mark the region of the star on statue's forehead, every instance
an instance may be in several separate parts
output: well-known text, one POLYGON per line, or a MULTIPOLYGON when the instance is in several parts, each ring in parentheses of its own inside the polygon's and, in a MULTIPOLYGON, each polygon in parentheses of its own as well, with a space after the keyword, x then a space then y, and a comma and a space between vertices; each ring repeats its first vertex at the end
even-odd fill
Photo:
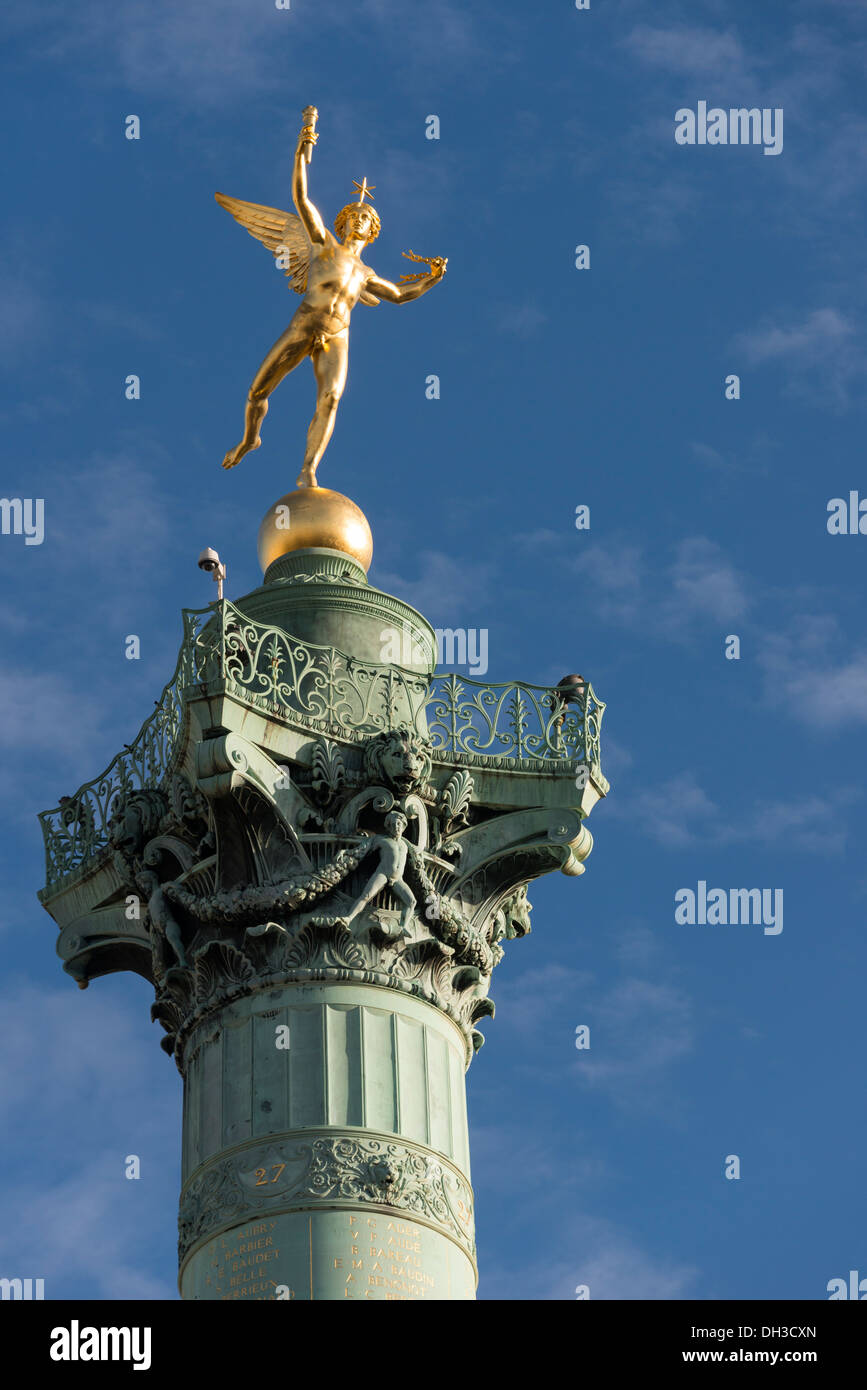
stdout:
POLYGON ((354 189, 359 192, 359 196, 358 200, 359 204, 363 204, 364 198, 367 196, 372 198, 372 192, 375 191, 375 185, 369 185, 365 176, 361 184, 360 182, 353 180, 354 189))

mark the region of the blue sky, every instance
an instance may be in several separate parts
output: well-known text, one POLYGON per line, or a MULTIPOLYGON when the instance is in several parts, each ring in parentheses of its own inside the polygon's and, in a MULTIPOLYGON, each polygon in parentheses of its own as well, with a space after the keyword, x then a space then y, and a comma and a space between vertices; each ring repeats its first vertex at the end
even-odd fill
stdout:
POLYGON ((580 670, 607 702, 602 761, 613 791, 590 818, 596 846, 581 880, 552 877, 531 887, 534 933, 512 945, 493 982, 497 1014, 468 1078, 482 1298, 570 1299, 581 1282, 598 1298, 818 1298, 852 1267, 865 1274, 863 1011, 867 874, 862 848, 867 684, 863 578, 867 537, 828 535, 827 502, 867 486, 864 456, 867 278, 864 247, 867 11, 853 0, 704 0, 499 3, 297 0, 285 12, 262 0, 155 0, 147 6, 57 2, 4 14, 4 212, 0 291, 4 497, 45 498, 45 542, 0 535, 3 648, 0 688, 5 870, 0 936, 3 1042, 0 1274, 45 1278, 48 1297, 174 1297, 181 1082, 148 1018, 150 991, 138 977, 110 976, 80 995, 53 954, 54 926, 33 896, 44 878, 36 814, 98 772, 136 731, 175 665, 181 610, 212 599, 195 557, 211 543, 229 564, 229 597, 257 586, 256 530, 267 505, 294 484, 314 395, 306 367, 274 394, 261 449, 228 475, 218 465, 238 437, 249 378, 298 303, 267 256, 213 201, 214 190, 285 208, 302 107, 321 111, 310 192, 330 220, 363 174, 374 184, 384 231, 366 257, 384 277, 398 278, 405 248, 450 257, 446 282, 418 303, 355 314, 348 388, 319 480, 352 496, 371 520, 375 544, 371 581, 419 606, 435 626, 489 629, 489 679, 546 682, 580 670), (698 105, 784 109, 784 150, 675 143, 675 112, 698 105), (785 927, 677 925, 673 895, 698 884, 783 889, 785 927), (142 1180, 123 1179, 125 1154, 142 1155, 142 1180), (141 660, 124 659, 126 634, 141 635, 141 660), (724 399, 726 374, 741 376, 741 399, 724 399), (741 1180, 723 1178, 726 1155, 741 1157, 741 1180), (127 374, 141 376, 141 400, 124 399, 127 374), (127 114, 141 117, 141 140, 123 138, 127 114), (724 659, 726 635, 740 635, 741 660, 724 659), (572 1045, 578 1024, 591 1026, 589 1053, 572 1045), (590 270, 574 269, 576 245, 590 245, 590 270), (440 141, 425 140, 427 115, 440 116, 440 141), (441 376, 441 399, 425 399, 428 374, 441 376), (577 505, 590 506, 590 530, 575 530, 577 505))

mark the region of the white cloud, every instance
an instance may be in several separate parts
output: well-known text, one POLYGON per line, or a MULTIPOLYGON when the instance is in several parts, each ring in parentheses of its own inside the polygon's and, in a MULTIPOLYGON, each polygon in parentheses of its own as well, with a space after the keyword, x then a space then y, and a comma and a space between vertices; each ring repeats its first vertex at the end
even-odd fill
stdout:
MULTIPOLYGON (((602 1300, 673 1300, 694 1297, 699 1272, 695 1267, 653 1254, 641 1248, 629 1233, 588 1213, 561 1213, 556 1230, 551 1232, 551 1250, 543 1258, 496 1270, 483 1270, 480 1292, 483 1299, 534 1301, 575 1300, 577 1285, 589 1286, 590 1304, 602 1300)), ((587 1303, 580 1303, 572 1315, 580 1320, 587 1303)), ((520 1202, 520 1193, 516 1191, 515 1200, 520 1202)))
POLYGON ((626 36, 624 44, 634 56, 649 66, 690 77, 742 82, 749 73, 750 65, 740 40, 732 30, 722 31, 707 27, 684 25, 660 26, 640 23, 626 36))
POLYGON ((471 1154, 475 1185, 492 1194, 508 1194, 514 1189, 516 1173, 532 1174, 534 1192, 546 1195, 546 1201, 556 1205, 565 1197, 571 1200, 577 1188, 586 1197, 588 1187, 604 1181, 609 1172, 603 1159, 583 1147, 571 1157, 568 1165, 564 1165, 556 1147, 547 1140, 527 1137, 526 1125, 497 1124, 493 1125, 473 1125, 471 1136, 471 1154), (509 1165, 502 1164, 503 1153, 509 1153, 509 1165))
POLYGON ((853 383, 865 374, 867 366, 860 334, 853 320, 832 306, 811 311, 805 317, 785 323, 764 322, 735 336, 732 343, 733 352, 741 353, 749 365, 777 364, 787 371, 786 392, 810 398, 831 399, 839 406, 847 405, 853 383))
POLYGON ((835 619, 821 615, 803 615, 792 619, 786 631, 767 634, 758 651, 757 659, 764 673, 764 697, 769 706, 783 709, 797 720, 809 726, 830 728, 867 722, 867 650, 862 648, 848 654, 842 653, 843 640, 835 619))
POLYGON ((743 615, 750 604, 748 586, 744 578, 727 559, 719 546, 705 537, 695 536, 680 541, 671 560, 662 564, 654 575, 640 547, 617 539, 605 545, 597 544, 586 549, 572 564, 601 595, 601 613, 604 618, 647 629, 649 624, 656 631, 673 638, 683 638, 690 632, 696 619, 708 619, 724 624, 743 615))
POLYGON ((693 1013, 691 1001, 677 988, 669 984, 632 977, 617 983, 600 997, 590 999, 583 1010, 591 1030, 591 1048, 585 1051, 577 1051, 573 1069, 580 1081, 593 1087, 607 1086, 614 1100, 629 1104, 638 1086, 644 1095, 651 1084, 659 1081, 662 1072, 674 1062, 691 1052, 694 1044, 693 1013))
MULTIPOLYGON (((687 222, 700 205, 694 181, 664 173, 655 165, 647 162, 668 146, 661 129, 654 146, 648 147, 646 125, 640 147, 646 151, 645 163, 629 170, 629 178, 613 178, 608 187, 617 210, 618 221, 626 221, 632 235, 650 244, 666 247, 676 244, 682 239, 687 222)), ((669 139, 674 128, 673 119, 667 125, 669 139)))
MULTIPOLYGON (((95 1287, 91 1296, 105 1299, 164 1300, 178 1297, 172 1279, 151 1276, 142 1270, 142 1249, 151 1234, 148 1225, 143 1228, 135 1181, 126 1181, 121 1172, 122 1156, 119 1150, 92 1154, 85 1167, 67 1172, 60 1182, 49 1185, 26 1182, 7 1186, 2 1201, 4 1236, 4 1270, 20 1272, 19 1277, 45 1278, 45 1298, 68 1297, 83 1281, 95 1287)), ((166 1226, 172 1225, 171 1207, 166 1208, 166 1226)))
POLYGON ((719 819, 719 809, 701 787, 693 773, 685 771, 662 782, 630 792, 628 783, 619 785, 617 798, 612 798, 607 807, 609 815, 641 824, 645 833, 656 842, 670 848, 681 848, 697 842, 706 834, 708 825, 714 825, 719 819))
POLYGON ((500 310, 497 317, 497 325, 500 331, 522 337, 534 336, 550 320, 550 316, 536 301, 526 300, 511 302, 500 310))
POLYGON ((164 1212, 167 1242, 172 1246, 180 1132, 180 1096, 176 1071, 158 1047, 158 1034, 147 1021, 147 988, 134 989, 141 1017, 131 1018, 128 989, 124 989, 126 1009, 104 983, 83 994, 72 984, 44 989, 25 979, 9 981, 0 1000, 5 1064, 0 1076, 0 1113, 3 1123, 6 1170, 0 1196, 5 1274, 46 1279, 46 1297, 66 1296, 82 1283, 103 1298, 173 1298, 173 1281, 143 1274, 144 1253, 159 1246, 164 1234, 154 1229, 153 1212, 164 1212), (124 1160, 130 1152, 142 1157, 142 1179, 132 1182, 124 1177, 124 1160))
MULTIPOLYGON (((136 1058, 140 1049, 140 1030, 105 984, 95 984, 82 993, 71 980, 48 989, 25 979, 9 983, 0 998, 4 1043, 4 1067, 0 1075, 0 1114, 9 1128, 27 1113, 47 1120, 67 1110, 73 1111, 86 1099, 98 1108, 109 1100, 123 1102, 130 1116, 134 1116, 147 1088, 145 1075, 136 1086, 136 1058)), ((148 1018, 147 988, 143 981, 140 992, 143 1018, 148 1018)), ((154 1029, 153 1041, 159 1060, 165 1056, 158 1048, 159 1034, 154 1029)), ((172 1079, 171 1065, 166 1058, 166 1079, 169 1087, 172 1079)), ((46 941, 53 929, 45 917, 46 941)))
POLYGON ((0 321, 3 325, 3 331, 0 335, 0 361, 5 366, 14 367, 44 339, 49 330, 52 317, 47 299, 35 285, 19 275, 4 275, 0 280, 0 321))
POLYGON ((735 340, 735 347, 744 353, 749 363, 753 365, 776 359, 794 359, 814 364, 825 359, 855 334, 854 326, 835 308, 826 308, 812 311, 801 322, 785 327, 767 325, 739 334, 735 340))
POLYGON ((689 446, 694 458, 699 462, 710 467, 723 468, 728 467, 726 458, 716 449, 702 442, 692 441, 689 446))
POLYGON ((557 964, 542 968, 523 970, 518 980, 498 983, 495 992, 498 1024, 501 1016, 507 1024, 520 1032, 537 1034, 540 1028, 559 1012, 570 1015, 594 983, 593 976, 588 972, 557 964))
POLYGON ((435 626, 456 627, 464 616, 472 616, 478 605, 488 598, 493 577, 493 565, 468 563, 464 558, 454 558, 440 551, 424 550, 416 556, 420 571, 416 579, 407 579, 396 573, 375 571, 370 578, 377 587, 398 595, 425 616, 435 626))
MULTIPOLYGON (((285 103, 287 70, 294 71, 299 110, 303 103, 297 77, 313 53, 321 63, 324 48, 347 23, 346 5, 335 0, 318 0, 314 6, 295 5, 279 11, 271 0, 258 4, 239 4, 237 0, 157 0, 127 9, 114 9, 98 0, 83 0, 74 8, 48 0, 40 6, 8 17, 3 27, 6 35, 31 46, 29 56, 59 62, 83 80, 117 83, 134 93, 164 96, 196 107, 229 106, 258 101, 267 120, 276 102, 285 103)), ((399 0, 356 0, 352 12, 354 42, 400 58, 394 65, 397 76, 407 82, 423 57, 428 76, 432 64, 449 68, 486 58, 487 64, 506 61, 508 45, 493 53, 476 18, 451 0, 430 0, 424 7, 408 7, 399 0)))
POLYGON ((759 798, 729 814, 706 793, 693 772, 682 772, 655 786, 631 792, 626 778, 618 785, 618 796, 608 804, 608 814, 641 826, 643 835, 666 848, 677 849, 700 845, 717 846, 736 844, 775 846, 784 849, 837 853, 845 847, 847 836, 845 812, 862 795, 857 787, 835 787, 824 796, 807 785, 797 795, 779 799, 759 798))
POLYGON ((675 560, 668 572, 667 582, 671 584, 672 592, 662 605, 663 621, 677 628, 694 616, 725 623, 744 614, 749 605, 749 597, 744 579, 726 558, 718 545, 702 537, 684 539, 678 547, 675 560))
MULTIPOLYGON (((606 1089, 615 1104, 641 1104, 650 1096, 651 1083, 661 1083, 668 1065, 693 1049, 692 1004, 673 984, 630 976, 604 989, 592 973, 557 964, 521 973, 520 979, 496 985, 497 1027, 514 1028, 528 1041, 543 1039, 548 1049, 552 1032, 560 1031, 569 1057, 568 1070, 578 1083, 606 1089), (578 1022, 591 1026, 591 1047, 587 1050, 574 1049, 574 1030, 578 1022)), ((638 954, 648 959, 648 942, 641 942, 641 952, 636 953, 637 940, 632 931, 622 960, 628 967, 638 954)), ((537 1063, 529 1061, 525 1070, 538 1070, 537 1063)), ((546 1049, 545 1069, 550 1073, 550 1060, 546 1049)))
POLYGON ((106 714, 103 702, 105 692, 83 694, 59 674, 47 675, 45 667, 6 667, 0 674, 0 748, 21 758, 34 753, 45 754, 50 731, 75 729, 74 741, 66 738, 52 739, 52 760, 79 765, 82 758, 101 746, 106 714))

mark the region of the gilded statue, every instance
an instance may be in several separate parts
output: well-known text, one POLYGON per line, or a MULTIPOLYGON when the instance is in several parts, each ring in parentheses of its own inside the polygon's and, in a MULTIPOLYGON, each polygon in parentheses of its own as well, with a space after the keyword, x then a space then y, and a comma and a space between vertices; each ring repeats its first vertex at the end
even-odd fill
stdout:
POLYGON ((346 384, 350 316, 355 304, 406 303, 424 294, 445 275, 447 259, 421 257, 412 252, 402 253, 412 260, 427 262, 429 271, 403 276, 399 285, 382 278, 361 260, 362 253, 381 231, 381 221, 374 207, 364 201, 372 194, 373 186, 353 180, 359 200, 344 207, 335 218, 333 236, 308 194, 307 169, 316 140, 317 109, 306 107, 294 160, 291 195, 298 215, 216 193, 216 200, 249 232, 273 253, 295 291, 304 297, 285 332, 271 348, 254 377, 247 398, 243 439, 224 456, 223 467, 229 469, 261 444, 260 431, 272 391, 307 357, 311 358, 317 389, 316 409, 308 430, 303 466, 296 486, 316 487, 316 471, 333 432, 338 405, 346 384))

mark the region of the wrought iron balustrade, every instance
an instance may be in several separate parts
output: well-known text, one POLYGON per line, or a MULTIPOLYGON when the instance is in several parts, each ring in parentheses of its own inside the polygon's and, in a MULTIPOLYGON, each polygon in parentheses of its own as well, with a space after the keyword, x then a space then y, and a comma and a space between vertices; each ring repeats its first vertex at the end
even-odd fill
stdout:
POLYGON ((600 768, 600 728, 604 707, 588 682, 579 694, 524 683, 488 684, 452 674, 436 674, 432 679, 391 665, 362 662, 330 647, 299 640, 277 627, 253 621, 228 600, 201 610, 183 610, 184 635, 175 671, 134 741, 114 757, 104 772, 41 816, 46 854, 46 886, 49 890, 104 851, 109 842, 109 824, 116 799, 136 788, 163 786, 174 769, 187 701, 195 694, 219 689, 273 716, 336 737, 356 741, 386 729, 404 727, 430 741, 434 762, 557 772, 572 777, 577 766, 600 768))

